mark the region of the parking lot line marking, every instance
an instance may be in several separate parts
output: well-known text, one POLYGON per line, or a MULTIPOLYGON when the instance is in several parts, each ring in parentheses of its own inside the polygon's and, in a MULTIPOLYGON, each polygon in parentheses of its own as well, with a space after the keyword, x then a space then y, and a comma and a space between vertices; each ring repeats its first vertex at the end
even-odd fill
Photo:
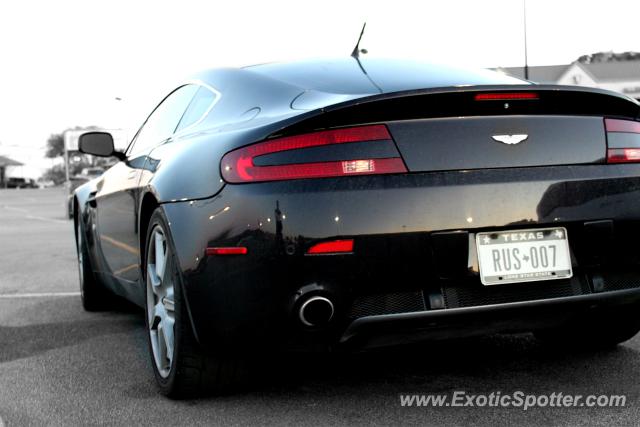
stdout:
POLYGON ((49 218, 48 218, 37 216, 27 215, 26 218, 28 219, 32 219, 57 223, 63 223, 65 224, 69 222, 70 221, 64 220, 49 218))
POLYGON ((36 298, 59 297, 73 297, 80 296, 80 292, 51 292, 47 293, 33 293, 11 294, 0 294, 0 299, 8 299, 29 298, 36 298))
POLYGON ((138 264, 132 264, 113 272, 113 275, 118 276, 124 273, 134 269, 138 267, 138 264))
POLYGON ((123 242, 121 242, 109 236, 102 234, 100 234, 100 238, 116 247, 117 247, 125 251, 135 255, 138 255, 139 253, 138 249, 123 242))
POLYGON ((2 207, 7 210, 19 212, 25 213, 29 212, 26 209, 18 208, 5 205, 2 206, 2 207))
POLYGON ((24 218, 44 221, 58 223, 65 223, 65 225, 68 221, 67 220, 63 220, 51 218, 42 217, 40 216, 28 215, 29 211, 25 209, 12 207, 6 205, 2 207, 6 210, 27 214, 24 218))

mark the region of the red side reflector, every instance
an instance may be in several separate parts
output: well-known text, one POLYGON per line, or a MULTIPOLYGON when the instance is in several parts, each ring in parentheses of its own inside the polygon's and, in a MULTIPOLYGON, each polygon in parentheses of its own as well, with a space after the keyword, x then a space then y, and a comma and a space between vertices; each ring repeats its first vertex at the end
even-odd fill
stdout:
POLYGON ((223 158, 221 163, 222 175, 226 182, 237 183, 284 180, 306 178, 316 178, 358 175, 401 173, 408 172, 401 157, 396 157, 373 159, 361 159, 259 166, 254 165, 254 157, 286 151, 337 144, 386 140, 392 139, 385 125, 372 125, 349 128, 336 129, 280 138, 255 144, 235 150, 226 154, 223 158))
POLYGON ((210 247, 206 249, 206 256, 225 255, 244 255, 248 252, 246 247, 210 247))
POLYGON ((640 162, 640 149, 636 148, 621 148, 617 149, 607 149, 607 163, 631 163, 640 162))
POLYGON ((345 253, 349 253, 353 252, 353 239, 347 240, 338 240, 319 243, 312 246, 307 252, 307 254, 324 254, 345 253))
POLYGON ((496 93, 481 93, 475 95, 475 100, 478 101, 508 100, 535 100, 539 99, 538 93, 528 92, 498 92, 496 93))
POLYGON ((636 133, 640 133, 640 122, 633 121, 629 120, 609 119, 605 119, 605 125, 607 132, 613 132, 636 133))

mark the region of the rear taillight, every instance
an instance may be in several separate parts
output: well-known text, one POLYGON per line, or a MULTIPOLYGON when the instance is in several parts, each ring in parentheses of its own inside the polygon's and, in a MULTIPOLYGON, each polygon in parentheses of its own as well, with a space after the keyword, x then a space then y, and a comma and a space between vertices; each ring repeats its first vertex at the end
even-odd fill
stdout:
POLYGON ((479 93, 474 96, 475 101, 486 101, 525 100, 535 100, 539 99, 538 94, 533 92, 496 92, 492 93, 479 93))
POLYGON ((622 149, 608 149, 607 158, 607 163, 632 163, 640 161, 640 149, 635 149, 626 148, 622 149))
POLYGON ((612 119, 605 119, 605 126, 607 133, 607 163, 631 163, 640 162, 640 122, 628 120, 612 119))
MULTIPOLYGON (((408 171, 396 150, 394 157, 378 158, 355 158, 343 157, 344 160, 320 161, 313 161, 313 157, 305 157, 305 161, 264 165, 256 164, 256 158, 282 152, 297 150, 303 151, 308 148, 353 143, 362 143, 378 141, 388 141, 392 144, 391 137, 385 125, 372 125, 323 131, 300 135, 274 139, 241 148, 228 153, 223 158, 221 162, 222 176, 226 182, 239 183, 296 179, 379 174, 402 173, 408 171)), ((366 149, 359 148, 361 153, 366 153, 366 149)))
POLYGON ((308 249, 307 254, 313 255, 328 254, 344 254, 353 252, 353 247, 354 243, 353 239, 347 239, 345 240, 337 240, 318 243, 312 246, 308 249))

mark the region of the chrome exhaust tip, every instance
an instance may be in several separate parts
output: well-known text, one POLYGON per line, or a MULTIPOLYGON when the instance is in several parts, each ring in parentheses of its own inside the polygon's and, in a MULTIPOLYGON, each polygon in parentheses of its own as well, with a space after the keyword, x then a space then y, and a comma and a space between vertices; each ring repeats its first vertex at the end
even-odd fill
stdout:
POLYGON ((334 314, 334 305, 328 298, 321 296, 313 296, 302 303, 299 310, 299 319, 305 326, 312 327, 324 326, 330 322, 334 314))

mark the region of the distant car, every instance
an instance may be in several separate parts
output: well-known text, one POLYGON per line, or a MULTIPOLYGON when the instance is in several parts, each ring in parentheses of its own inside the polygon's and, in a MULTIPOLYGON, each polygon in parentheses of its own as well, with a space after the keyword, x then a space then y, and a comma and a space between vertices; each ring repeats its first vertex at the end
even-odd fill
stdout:
POLYGON ((80 174, 78 175, 81 177, 87 177, 90 179, 92 179, 100 176, 104 173, 104 169, 100 167, 92 167, 90 168, 84 168, 82 169, 80 174))
POLYGON ((6 188, 13 188, 17 189, 28 188, 38 188, 34 180, 29 178, 9 177, 6 182, 6 188))
POLYGON ((37 180, 37 186, 40 188, 50 188, 55 186, 56 185, 54 181, 41 178, 37 180))
POLYGON ((94 131, 79 138, 82 153, 116 157, 121 161, 94 180, 78 188, 74 193, 75 229, 83 306, 89 310, 100 309, 112 291, 145 308, 148 348, 159 389, 171 396, 193 395, 208 387, 221 392, 238 381, 245 358, 272 349, 362 349, 427 339, 488 333, 530 331, 556 345, 607 346, 627 340, 640 330, 640 103, 620 94, 596 89, 532 84, 495 73, 468 71, 414 62, 350 58, 265 65, 205 72, 175 89, 152 112, 124 153, 115 152, 111 135, 94 131))

